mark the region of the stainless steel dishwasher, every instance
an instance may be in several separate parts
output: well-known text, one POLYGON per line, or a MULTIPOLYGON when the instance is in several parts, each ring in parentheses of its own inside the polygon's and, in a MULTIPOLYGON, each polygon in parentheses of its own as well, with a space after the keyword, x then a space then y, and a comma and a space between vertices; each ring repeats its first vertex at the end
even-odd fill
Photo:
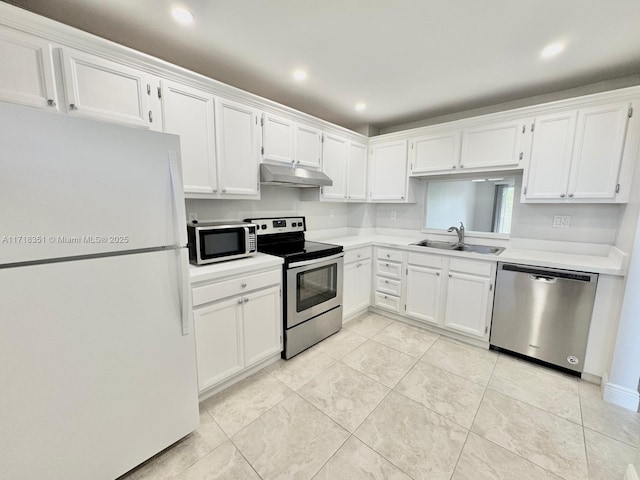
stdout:
POLYGON ((583 371, 586 348, 598 277, 598 274, 513 264, 499 262, 498 267, 490 343, 492 347, 506 350, 551 364, 572 372, 579 373, 583 371))

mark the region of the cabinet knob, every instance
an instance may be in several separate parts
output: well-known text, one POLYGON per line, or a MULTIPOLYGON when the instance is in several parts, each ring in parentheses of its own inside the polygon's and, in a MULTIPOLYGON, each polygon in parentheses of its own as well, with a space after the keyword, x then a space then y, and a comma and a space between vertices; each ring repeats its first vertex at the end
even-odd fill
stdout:
POLYGON ((460 168, 463 169, 464 167, 463 163, 462 165, 461 163, 460 168))
POLYGON ((390 266, 389 263, 385 263, 385 266, 388 267, 390 266))
POLYGON ((244 303, 245 303, 249 302, 249 298, 247 297, 244 298, 244 303))
POLYGON ((453 165, 452 168, 455 169, 458 167, 455 165, 453 165))
POLYGON ((565 196, 564 192, 563 194, 560 195, 561 198, 564 198, 565 196))
POLYGON ((247 283, 246 282, 242 282, 241 286, 242 288, 246 288, 247 287, 247 283))
POLYGON ((51 107, 56 107, 57 104, 56 103, 53 99, 48 99, 47 101, 47 105, 51 107))
POLYGON ((362 265, 363 264, 359 263, 356 265, 358 268, 362 266, 362 265))
POLYGON ((213 193, 217 193, 219 191, 217 189, 213 189, 213 193))
POLYGON ((70 110, 74 111, 78 110, 78 107, 74 104, 70 104, 69 107, 70 110))
POLYGON ((440 273, 438 272, 436 272, 436 276, 440 276, 440 273))
POLYGON ((347 197, 347 195, 344 195, 345 200, 347 197))
POLYGON ((243 299, 241 298, 238 300, 238 304, 242 304, 243 303, 243 299))
POLYGON ((567 196, 572 197, 575 195, 573 193, 568 193, 570 194, 567 196))
POLYGON ((385 283, 387 284, 390 282, 387 280, 385 280, 385 283))
POLYGON ((151 109, 148 113, 149 122, 152 123, 153 123, 153 115, 151 109))
POLYGON ((448 274, 448 277, 451 278, 452 278, 452 274, 448 274))
POLYGON ((357 258, 360 258, 361 256, 361 254, 357 254, 357 258))
POLYGON ((385 255, 388 257, 386 258, 390 258, 390 254, 385 255))
POLYGON ((224 187, 222 190, 222 193, 226 193, 227 191, 226 187, 225 189, 224 187))
POLYGON ((385 297, 383 298, 388 299, 388 296, 386 295, 383 296, 385 297))

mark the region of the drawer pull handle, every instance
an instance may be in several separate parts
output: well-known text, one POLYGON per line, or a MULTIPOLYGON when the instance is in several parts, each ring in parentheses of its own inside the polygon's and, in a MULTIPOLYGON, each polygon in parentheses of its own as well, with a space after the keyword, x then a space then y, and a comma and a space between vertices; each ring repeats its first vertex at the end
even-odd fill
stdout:
POLYGON ((384 295, 384 299, 388 299, 387 295, 384 295))
POLYGON ((385 255, 388 257, 386 258, 390 258, 390 254, 385 255))
POLYGON ((389 263, 385 263, 385 266, 388 267, 390 266, 389 263))

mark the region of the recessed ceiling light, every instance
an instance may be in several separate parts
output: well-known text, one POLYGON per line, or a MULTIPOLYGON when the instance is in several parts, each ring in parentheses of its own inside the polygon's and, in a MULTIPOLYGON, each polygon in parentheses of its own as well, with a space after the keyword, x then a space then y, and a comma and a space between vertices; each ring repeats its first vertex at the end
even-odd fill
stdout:
POLYGON ((301 70, 297 70, 293 72, 293 76, 295 80, 301 81, 305 80, 307 78, 307 74, 305 71, 301 70))
POLYGON ((541 58, 546 59, 552 58, 560 54, 565 48, 565 44, 562 42, 555 42, 548 45, 541 51, 540 56, 541 58))
POLYGON ((472 182, 484 182, 488 180, 486 179, 483 178, 479 179, 472 179, 472 182))
POLYGON ((189 24, 193 22, 193 16, 191 12, 183 8, 175 8, 172 10, 172 14, 175 20, 182 24, 189 24))
POLYGON ((355 108, 356 111, 364 111, 366 108, 366 104, 362 102, 358 102, 360 103, 356 103, 354 108, 355 108))

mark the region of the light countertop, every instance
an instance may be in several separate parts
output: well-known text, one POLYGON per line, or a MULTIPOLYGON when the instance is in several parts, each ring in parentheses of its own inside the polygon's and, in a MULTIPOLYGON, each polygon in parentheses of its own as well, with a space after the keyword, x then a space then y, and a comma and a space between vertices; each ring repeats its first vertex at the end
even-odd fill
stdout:
POLYGON ((189 268, 191 284, 207 281, 215 280, 271 268, 280 268, 285 261, 280 257, 259 253, 257 254, 249 257, 222 262, 199 266, 190 265, 189 268))
POLYGON ((624 275, 623 258, 617 255, 611 254, 607 256, 576 254, 549 251, 508 248, 498 255, 489 255, 466 252, 451 251, 411 245, 417 241, 414 237, 409 237, 381 235, 356 235, 323 239, 322 242, 333 243, 343 246, 345 250, 367 246, 384 246, 400 248, 410 251, 476 259, 488 261, 504 262, 581 271, 620 276, 624 275))

